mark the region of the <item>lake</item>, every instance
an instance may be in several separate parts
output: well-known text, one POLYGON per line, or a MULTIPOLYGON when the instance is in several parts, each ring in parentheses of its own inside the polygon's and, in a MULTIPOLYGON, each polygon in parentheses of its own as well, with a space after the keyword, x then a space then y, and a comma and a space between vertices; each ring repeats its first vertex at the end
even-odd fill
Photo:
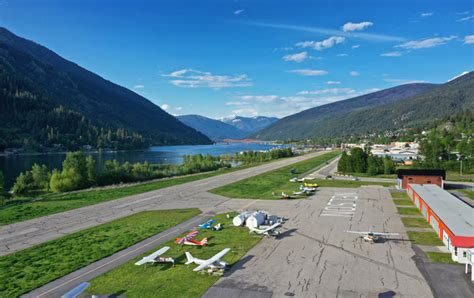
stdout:
MULTIPOLYGON (((103 152, 85 153, 88 155, 92 155, 96 160, 99 169, 104 165, 105 161, 115 159, 121 162, 129 161, 131 163, 147 161, 151 163, 155 163, 164 164, 164 163, 177 164, 182 162, 182 156, 186 155, 203 154, 209 154, 215 156, 237 153, 243 151, 251 151, 268 150, 274 148, 286 147, 288 145, 282 145, 259 143, 219 143, 212 145, 167 146, 151 147, 147 150, 122 151, 110 152, 103 152)), ((50 154, 12 155, 4 156, 0 156, 0 170, 2 170, 5 176, 5 183, 6 188, 10 188, 14 182, 19 173, 26 170, 30 170, 34 163, 40 164, 44 164, 51 170, 55 168, 60 169, 66 153, 53 153, 50 154)))

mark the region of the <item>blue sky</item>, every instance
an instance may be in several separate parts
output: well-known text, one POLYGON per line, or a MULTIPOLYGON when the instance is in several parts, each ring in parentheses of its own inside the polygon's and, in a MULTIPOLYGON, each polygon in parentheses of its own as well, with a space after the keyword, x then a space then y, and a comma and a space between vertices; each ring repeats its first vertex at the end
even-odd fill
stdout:
POLYGON ((250 116, 259 115, 282 117, 311 107, 385 88, 415 81, 442 83, 463 72, 474 69, 474 6, 472 1, 296 1, 223 1, 183 1, 67 0, 0 0, 0 25, 23 37, 33 40, 51 49, 60 55, 114 82, 137 92, 173 114, 199 114, 215 118, 236 115, 250 116))

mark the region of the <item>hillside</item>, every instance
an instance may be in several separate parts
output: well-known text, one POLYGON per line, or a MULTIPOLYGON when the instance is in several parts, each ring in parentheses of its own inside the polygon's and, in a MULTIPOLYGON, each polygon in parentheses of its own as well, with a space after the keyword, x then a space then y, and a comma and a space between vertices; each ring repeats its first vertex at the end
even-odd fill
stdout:
POLYGON ((134 148, 141 148, 151 145, 204 144, 212 143, 207 137, 182 123, 145 98, 125 88, 115 84, 63 58, 46 48, 31 41, 19 37, 0 27, 0 83, 2 87, 0 102, 0 148, 28 146, 36 147, 45 146, 61 146, 70 149, 76 149, 83 145, 121 149, 134 148))
POLYGON ((215 141, 221 141, 225 139, 241 139, 245 137, 246 133, 231 125, 217 120, 205 117, 198 115, 183 115, 181 116, 177 116, 178 120, 202 133, 211 139, 215 141))
POLYGON ((334 137, 355 134, 362 134, 396 128, 406 127, 426 121, 430 121, 447 115, 453 111, 472 105, 472 88, 472 72, 455 80, 442 85, 426 84, 411 84, 403 85, 361 96, 309 109, 293 115, 286 117, 253 135, 257 138, 266 140, 283 139, 298 139, 324 137, 334 137), (467 80, 467 84, 458 83, 467 80))
POLYGON ((278 121, 278 118, 274 117, 269 117, 261 116, 249 117, 235 116, 233 117, 223 118, 222 121, 223 122, 231 125, 246 133, 247 135, 258 131, 278 121))

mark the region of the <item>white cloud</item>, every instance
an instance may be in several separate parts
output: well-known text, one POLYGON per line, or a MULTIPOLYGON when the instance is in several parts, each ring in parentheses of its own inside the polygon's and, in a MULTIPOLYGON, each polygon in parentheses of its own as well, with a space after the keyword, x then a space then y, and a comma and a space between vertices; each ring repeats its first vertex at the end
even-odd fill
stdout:
POLYGON ((231 113, 234 115, 247 116, 247 117, 258 116, 259 114, 257 109, 253 108, 246 108, 244 109, 237 109, 232 111, 231 113))
POLYGON ((427 81, 421 80, 416 80, 404 79, 390 78, 386 78, 383 80, 389 83, 402 84, 425 83, 427 81))
POLYGON ((304 52, 302 52, 294 54, 286 55, 282 57, 283 60, 289 62, 287 61, 291 61, 299 63, 303 61, 308 58, 309 58, 308 54, 305 50, 304 52))
POLYGON ((263 103, 271 103, 276 102, 279 98, 279 96, 275 95, 246 95, 239 97, 243 100, 249 102, 249 101, 253 101, 263 103))
POLYGON ((162 104, 164 105, 161 105, 161 109, 162 109, 166 111, 168 111, 170 109, 170 105, 166 104, 162 104))
POLYGON ((346 53, 339 53, 341 54, 337 54, 336 56, 341 57, 346 57, 349 55, 346 53))
POLYGON ((456 38, 456 36, 451 36, 447 37, 437 37, 424 39, 409 41, 405 43, 395 46, 395 47, 407 49, 411 49, 413 50, 425 48, 430 48, 446 44, 448 42, 456 38))
POLYGON ((360 45, 354 45, 350 48, 355 49, 356 49, 360 47, 360 45))
POLYGON ((361 74, 357 71, 352 71, 348 74, 351 74, 349 75, 355 77, 360 75, 361 74))
POLYGON ((235 15, 239 15, 245 11, 244 9, 238 9, 240 10, 235 10, 234 13, 235 15))
POLYGON ((330 89, 326 89, 307 91, 301 91, 297 93, 300 95, 315 95, 334 94, 354 94, 356 91, 354 89, 350 88, 328 88, 330 89))
POLYGON ((179 106, 175 108, 175 110, 180 111, 184 108, 181 107, 179 106))
POLYGON ((402 56, 402 53, 398 51, 393 51, 395 52, 389 52, 381 54, 380 55, 380 56, 387 57, 398 57, 402 56))
POLYGON ((341 30, 337 30, 318 27, 313 27, 293 25, 288 24, 268 23, 261 22, 241 21, 233 21, 236 23, 253 26, 272 28, 287 30, 301 31, 304 32, 316 33, 329 36, 334 35, 361 39, 371 41, 393 42, 396 41, 400 42, 405 40, 405 38, 394 36, 379 34, 374 34, 359 32, 345 32, 341 30))
POLYGON ((321 41, 306 41, 297 43, 296 46, 303 48, 312 48, 319 51, 330 48, 337 44, 343 43, 345 41, 345 37, 337 36, 333 36, 321 41))
POLYGON ((228 101, 230 102, 226 102, 225 105, 230 106, 237 106, 248 105, 249 103, 250 102, 236 101, 228 101))
POLYGON ((206 72, 190 69, 184 69, 180 70, 174 71, 169 74, 165 74, 162 76, 173 78, 170 81, 172 84, 178 87, 189 88, 195 88, 204 87, 217 89, 221 88, 238 87, 247 87, 253 85, 251 81, 248 76, 244 74, 231 76, 223 75, 214 75, 210 72, 206 72))
POLYGON ((474 19, 474 15, 469 15, 471 16, 464 17, 460 19, 458 19, 458 22, 463 22, 468 21, 474 19))
POLYGON ((305 69, 295 69, 293 70, 289 70, 288 72, 297 74, 305 76, 319 76, 327 74, 328 72, 324 70, 305 69))
POLYGON ((430 17, 434 15, 434 13, 432 12, 424 12, 419 15, 422 17, 430 17))
POLYGON ((474 35, 467 35, 469 36, 465 36, 464 39, 464 44, 474 44, 474 35))
POLYGON ((329 85, 338 85, 342 83, 339 81, 327 81, 326 84, 329 85))
POLYGON ((145 88, 145 86, 141 84, 138 84, 132 87, 135 89, 141 89, 145 88))
POLYGON ((355 23, 349 22, 343 25, 342 30, 345 32, 358 31, 363 30, 373 25, 373 23, 372 22, 364 21, 366 22, 355 23))

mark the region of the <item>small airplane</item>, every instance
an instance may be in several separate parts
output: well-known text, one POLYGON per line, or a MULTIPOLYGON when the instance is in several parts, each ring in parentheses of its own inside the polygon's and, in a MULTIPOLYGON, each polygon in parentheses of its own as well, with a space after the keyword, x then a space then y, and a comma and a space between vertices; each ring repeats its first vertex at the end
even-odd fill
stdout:
POLYGON ((226 269, 227 265, 228 264, 224 262, 220 260, 220 259, 230 251, 230 248, 225 248, 220 252, 215 255, 211 258, 207 260, 202 260, 194 257, 188 252, 185 253, 187 258, 187 262, 184 264, 188 265, 192 263, 193 263, 200 265, 192 270, 194 271, 200 271, 207 268, 210 268, 211 272, 216 270, 220 270, 222 271, 226 269))
POLYGON ((221 223, 219 223, 214 226, 212 228, 213 231, 218 231, 222 230, 223 226, 221 223))
POLYGON ((192 240, 196 235, 197 237, 198 231, 193 230, 185 236, 181 238, 176 238, 176 239, 175 243, 181 245, 185 243, 187 241, 192 240))
POLYGON ((314 183, 308 182, 304 182, 304 187, 315 188, 317 188, 319 185, 317 183, 313 182, 314 183))
POLYGON ((158 263, 172 263, 174 266, 174 259, 169 257, 168 258, 162 257, 160 256, 167 252, 170 248, 171 247, 166 246, 156 251, 152 254, 143 258, 139 261, 135 263, 135 265, 140 266, 147 263, 153 263, 151 264, 158 263))
POLYGON ((277 227, 281 226, 281 222, 278 222, 264 229, 254 228, 249 228, 249 233, 255 233, 259 235, 272 236, 276 236, 280 235, 280 231, 276 229, 277 227))
POLYGON ((217 221, 213 219, 212 219, 208 221, 199 225, 199 228, 204 229, 211 229, 213 224, 217 221))
POLYGON ((361 238, 363 238, 365 242, 374 243, 376 242, 381 238, 379 237, 392 236, 400 235, 397 233, 385 233, 366 231, 361 231, 363 232, 357 231, 345 231, 349 233, 359 234, 361 238))

